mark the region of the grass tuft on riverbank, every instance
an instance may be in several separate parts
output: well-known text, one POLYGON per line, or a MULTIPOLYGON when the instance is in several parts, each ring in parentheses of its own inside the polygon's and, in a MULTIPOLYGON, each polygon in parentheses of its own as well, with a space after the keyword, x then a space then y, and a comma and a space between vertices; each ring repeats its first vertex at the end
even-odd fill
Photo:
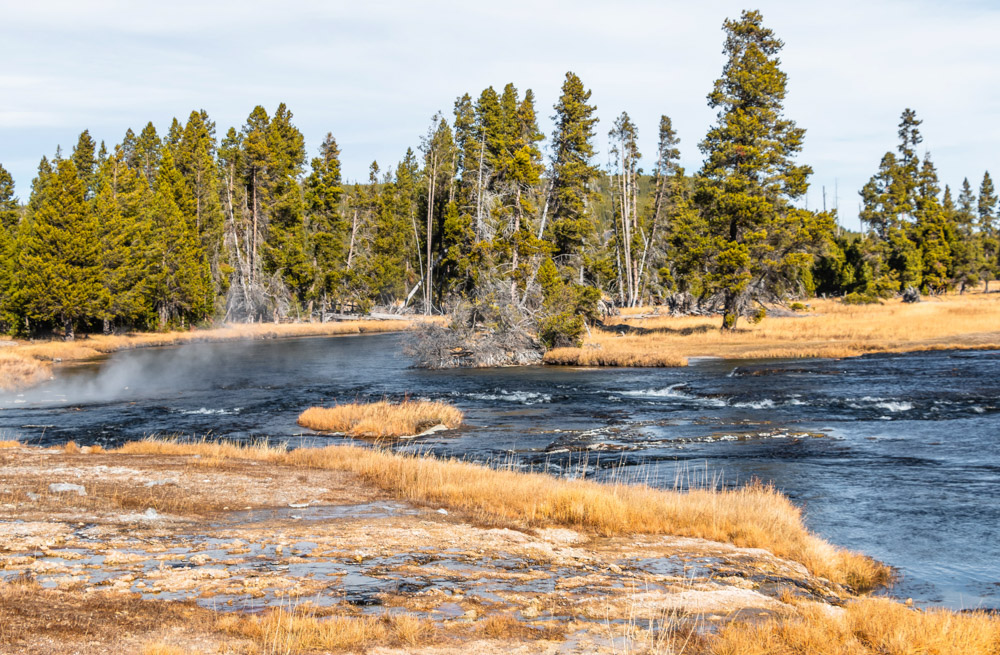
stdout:
POLYGON ((349 471, 374 486, 409 501, 462 511, 483 524, 518 527, 564 526, 600 535, 640 533, 696 537, 768 550, 777 556, 799 562, 813 573, 863 593, 890 582, 892 570, 866 556, 841 549, 810 533, 805 527, 801 510, 771 485, 753 484, 737 489, 698 489, 685 492, 655 489, 644 485, 595 483, 591 481, 558 479, 544 474, 491 469, 471 463, 395 453, 389 451, 338 445, 319 449, 303 448, 290 451, 265 444, 197 443, 150 439, 126 444, 116 452, 128 454, 196 455, 221 461, 231 458, 266 461, 285 465, 349 471))
POLYGON ((407 399, 399 403, 392 403, 384 400, 372 403, 347 403, 328 408, 312 407, 303 412, 298 419, 298 424, 309 429, 320 431, 340 432, 353 437, 378 438, 412 436, 438 425, 455 428, 461 424, 464 417, 463 413, 452 405, 444 402, 416 401, 407 399))
POLYGON ((227 634, 248 639, 271 653, 294 653, 319 651, 356 652, 379 646, 411 647, 431 643, 440 639, 437 628, 432 622, 407 614, 386 614, 382 616, 316 616, 306 612, 277 609, 255 615, 231 614, 220 617, 215 627, 227 634))
POLYGON ((756 325, 742 322, 734 332, 722 332, 719 328, 721 319, 714 317, 677 317, 656 315, 656 308, 637 308, 623 311, 623 316, 608 319, 602 328, 593 329, 584 341, 583 348, 556 348, 545 355, 545 363, 584 366, 684 366, 691 357, 719 357, 727 359, 850 357, 871 353, 956 349, 1000 349, 1000 296, 993 294, 970 294, 927 298, 921 303, 907 304, 895 299, 872 305, 847 305, 835 300, 812 299, 808 314, 766 318, 756 325))
POLYGON ((849 603, 844 611, 832 611, 830 607, 812 604, 799 607, 799 615, 760 622, 731 622, 710 642, 712 655, 789 655, 801 653, 820 655, 994 655, 1000 651, 1000 619, 985 613, 958 613, 944 609, 915 610, 892 600, 876 598, 864 598, 849 603))
POLYGON ((12 352, 5 352, 0 349, 0 391, 14 391, 38 384, 51 377, 51 367, 47 364, 32 357, 12 352))

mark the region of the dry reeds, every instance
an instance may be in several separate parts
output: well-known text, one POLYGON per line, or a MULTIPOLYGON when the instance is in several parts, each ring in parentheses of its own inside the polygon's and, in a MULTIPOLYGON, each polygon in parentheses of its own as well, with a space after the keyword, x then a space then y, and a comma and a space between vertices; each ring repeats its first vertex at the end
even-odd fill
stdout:
POLYGON ((866 598, 851 602, 843 613, 818 605, 800 607, 800 616, 757 623, 732 622, 711 641, 710 652, 716 655, 789 655, 803 653, 814 655, 996 655, 1000 650, 1000 619, 983 613, 961 614, 946 610, 917 611, 887 599, 866 598))
POLYGON ((412 436, 439 425, 454 428, 459 426, 463 419, 463 413, 452 405, 443 402, 415 401, 407 399, 399 403, 391 403, 385 400, 372 403, 352 403, 340 404, 330 408, 313 407, 306 410, 297 418, 300 426, 319 431, 341 432, 353 437, 367 437, 371 438, 412 436))
POLYGON ((698 489, 685 492, 655 489, 644 485, 606 484, 582 480, 560 480, 544 474, 488 469, 477 464, 409 455, 352 446, 331 446, 320 449, 304 448, 290 451, 261 444, 245 447, 233 444, 193 443, 148 440, 124 445, 119 453, 193 455, 255 459, 279 464, 350 471, 377 488, 414 502, 461 510, 483 524, 537 527, 560 525, 604 535, 640 533, 688 536, 732 543, 739 546, 764 548, 778 556, 800 562, 813 573, 861 592, 883 585, 891 579, 891 570, 870 558, 835 547, 811 533, 804 526, 801 510, 772 486, 754 484, 738 489, 698 489))
POLYGON ((0 391, 13 391, 38 384, 51 377, 51 370, 49 365, 27 356, 8 351, 0 351, 0 391))
POLYGON ((19 441, 15 440, 0 440, 0 449, 6 449, 17 448, 23 445, 19 441))
POLYGON ((190 655, 191 652, 178 647, 162 643, 162 642, 145 643, 142 647, 141 655, 190 655))
POLYGON ((606 350, 594 348, 574 348, 564 347, 550 350, 544 355, 544 361, 548 364, 583 366, 615 366, 638 367, 680 367, 687 366, 688 358, 670 354, 644 352, 637 349, 633 350, 606 350))
POLYGON ((338 616, 320 617, 307 613, 278 609, 259 615, 226 615, 217 620, 217 629, 231 635, 247 638, 266 653, 297 653, 305 651, 355 651, 381 645, 414 646, 435 640, 437 632, 432 623, 406 614, 381 616, 338 616))
POLYGON ((766 318, 756 325, 741 323, 736 331, 724 332, 720 330, 721 319, 712 317, 673 317, 631 313, 608 320, 604 329, 594 329, 585 340, 583 348, 560 348, 546 353, 545 362, 552 364, 599 366, 683 366, 690 357, 756 358, 849 357, 868 353, 971 348, 1000 348, 1000 297, 986 294, 966 294, 932 298, 916 304, 906 304, 896 300, 874 305, 846 305, 834 300, 812 300, 812 313, 788 317, 766 318))

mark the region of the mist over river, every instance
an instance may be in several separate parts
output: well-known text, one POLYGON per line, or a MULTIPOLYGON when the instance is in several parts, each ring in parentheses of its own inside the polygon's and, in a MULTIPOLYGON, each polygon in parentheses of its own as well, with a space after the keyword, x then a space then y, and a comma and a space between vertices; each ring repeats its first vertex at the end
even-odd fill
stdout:
POLYGON ((554 474, 585 474, 599 479, 619 475, 667 487, 709 481, 732 486, 757 478, 772 482, 805 509, 808 527, 836 544, 861 551, 900 569, 903 579, 890 593, 925 604, 957 608, 1000 607, 1000 351, 979 351, 870 356, 846 360, 692 361, 690 367, 674 369, 592 369, 549 367, 437 371, 411 369, 399 334, 208 344, 119 352, 106 360, 60 369, 57 380, 30 392, 0 396, 0 433, 36 444, 80 443, 112 445, 153 434, 245 439, 267 437, 299 445, 325 445, 341 438, 314 434, 295 425, 298 414, 309 406, 344 401, 410 397, 450 401, 466 412, 467 427, 411 441, 401 447, 480 461, 505 462, 554 474))

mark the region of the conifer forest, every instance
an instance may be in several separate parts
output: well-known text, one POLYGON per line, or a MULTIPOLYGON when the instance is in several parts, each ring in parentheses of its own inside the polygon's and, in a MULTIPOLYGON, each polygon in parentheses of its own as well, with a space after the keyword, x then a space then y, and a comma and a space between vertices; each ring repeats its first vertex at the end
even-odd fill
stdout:
POLYGON ((85 129, 72 147, 42 156, 30 189, 15 189, 10 174, 0 166, 0 330, 17 335, 180 329, 207 323, 316 320, 335 313, 447 313, 478 326, 518 324, 550 346, 578 343, 588 321, 615 307, 662 304, 677 312, 717 313, 724 329, 763 317, 766 305, 827 294, 862 304, 914 289, 931 295, 991 282, 1000 275, 998 195, 989 172, 972 171, 955 189, 940 181, 929 152, 921 158, 921 119, 909 108, 900 113, 898 135, 860 192, 862 231, 839 228, 836 212, 804 208, 811 168, 797 158, 808 132, 784 112, 787 79, 778 59, 783 43, 753 10, 724 24, 726 63, 706 99, 718 116, 699 144, 681 144, 668 114, 657 125, 639 126, 624 112, 610 125, 599 125, 586 81, 569 71, 552 112, 555 131, 542 134, 534 94, 514 84, 461 94, 395 162, 372 162, 367 180, 349 183, 342 178, 336 134, 327 134, 317 152, 307 152, 289 106, 253 107, 242 126, 221 128, 202 110, 164 126, 138 125, 115 143, 97 143, 85 129), (698 148, 703 162, 697 171, 679 166, 680 148, 698 148), (656 152, 639 153, 638 130, 658 130, 656 152), (598 166, 596 154, 607 139, 610 166, 598 166))

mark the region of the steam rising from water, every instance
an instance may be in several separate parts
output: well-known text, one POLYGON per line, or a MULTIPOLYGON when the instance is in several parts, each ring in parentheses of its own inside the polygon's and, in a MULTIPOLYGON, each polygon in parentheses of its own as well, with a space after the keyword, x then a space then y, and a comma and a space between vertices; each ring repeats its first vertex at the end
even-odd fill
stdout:
POLYGON ((221 350, 226 349, 229 357, 233 355, 234 343, 220 344, 193 344, 180 348, 170 349, 171 357, 164 357, 161 349, 142 351, 124 351, 114 354, 107 360, 69 366, 59 371, 56 379, 40 386, 20 393, 0 394, 0 407, 28 403, 50 403, 71 405, 101 403, 164 395, 211 386, 209 373, 217 366, 226 365, 221 350))

